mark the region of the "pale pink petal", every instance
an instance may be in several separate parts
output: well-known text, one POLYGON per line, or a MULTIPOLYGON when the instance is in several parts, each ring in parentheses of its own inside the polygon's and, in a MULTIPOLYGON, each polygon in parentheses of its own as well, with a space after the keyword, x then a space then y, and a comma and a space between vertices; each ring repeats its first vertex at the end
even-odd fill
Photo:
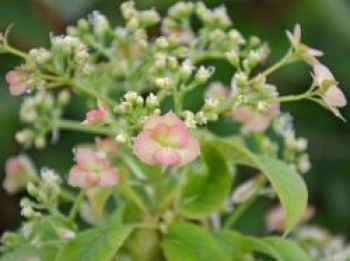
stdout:
POLYGON ((89 182, 93 185, 95 185, 100 182, 100 181, 101 180, 100 173, 88 172, 87 173, 86 177, 89 182))
POLYGON ((105 112, 104 112, 100 110, 92 110, 88 112, 87 111, 85 118, 84 123, 89 124, 94 124, 99 123, 103 121, 105 116, 105 112))
POLYGON ((10 94, 14 96, 18 96, 21 95, 26 92, 27 88, 27 85, 23 84, 19 84, 17 85, 10 85, 9 90, 10 94))
POLYGON ((301 41, 301 28, 300 24, 296 24, 294 28, 294 38, 297 43, 300 43, 301 41))
POLYGON ((189 141, 190 136, 189 132, 184 124, 180 124, 182 125, 176 125, 172 126, 170 130, 169 129, 168 138, 170 142, 170 143, 173 147, 177 147, 181 148, 187 146, 189 141))
POLYGON ((327 67, 320 63, 316 63, 313 67, 314 74, 314 78, 316 83, 321 86, 324 80, 325 81, 336 81, 334 76, 331 71, 327 67))
POLYGON ((252 131, 265 131, 268 127, 270 123, 271 119, 269 116, 261 114, 256 114, 246 125, 247 129, 251 130, 252 131))
POLYGON ((191 136, 189 139, 189 141, 187 147, 179 149, 176 150, 180 156, 180 161, 178 164, 178 166, 182 166, 188 164, 196 159, 200 153, 200 146, 198 141, 195 137, 191 136))
POLYGON ((118 182, 118 175, 117 171, 112 168, 107 168, 109 169, 104 169, 101 173, 101 178, 99 182, 99 185, 106 187, 111 187, 117 184, 118 182))
POLYGON ((178 116, 172 112, 169 112, 164 115, 163 115, 162 119, 162 123, 166 123, 168 126, 181 125, 181 124, 184 125, 184 123, 180 120, 178 116))
POLYGON ((229 89, 219 82, 213 82, 209 87, 206 92, 205 96, 207 97, 205 98, 209 98, 221 101, 223 101, 228 98, 228 97, 230 93, 229 89))
POLYGON ((153 156, 154 152, 161 147, 152 137, 153 136, 153 132, 149 130, 144 130, 144 131, 138 134, 134 141, 133 152, 140 160, 147 164, 152 165, 156 165, 157 163, 153 156))
POLYGON ((100 160, 95 152, 88 148, 77 148, 75 154, 76 161, 78 166, 81 168, 88 170, 89 170, 96 167, 96 166, 100 165, 100 160))
POLYGON ((103 139, 97 138, 96 137, 95 142, 97 146, 100 150, 104 151, 113 155, 116 155, 119 149, 119 147, 117 143, 112 139, 107 139, 109 138, 103 139))
POLYGON ((161 123, 162 116, 160 116, 156 114, 153 114, 149 116, 146 120, 143 127, 144 130, 151 129, 155 128, 157 125, 161 123))
POLYGON ((107 104, 101 101, 98 101, 98 110, 104 113, 106 113, 108 109, 107 105, 105 105, 107 104))
POLYGON ((266 115, 267 115, 272 118, 280 113, 280 103, 278 102, 273 102, 269 104, 268 109, 266 113, 266 115))
POLYGON ((254 112, 249 108, 245 106, 240 106, 235 109, 234 116, 235 120, 242 123, 246 123, 250 121, 254 116, 254 112))
POLYGON ((320 50, 308 47, 310 48, 307 49, 307 53, 312 56, 315 57, 320 57, 324 55, 324 53, 320 50))
POLYGON ((87 178, 88 172, 87 172, 76 165, 74 165, 71 169, 69 173, 68 182, 68 184, 74 187, 88 188, 91 187, 92 184, 89 182, 87 178))
POLYGON ((8 84, 11 85, 16 85, 20 82, 20 78, 18 74, 15 70, 11 70, 13 71, 9 71, 6 75, 5 78, 8 84))
POLYGON ((160 148, 156 150, 153 155, 158 164, 160 164, 166 166, 170 166, 177 165, 179 162, 180 161, 180 157, 178 153, 174 150, 170 148, 160 148))
POLYGON ((342 90, 335 85, 332 86, 325 92, 324 97, 327 103, 334 107, 342 107, 346 106, 347 102, 346 98, 342 90))
POLYGON ((13 176, 23 171, 23 169, 18 158, 19 157, 11 157, 6 161, 5 168, 5 172, 7 176, 13 176))

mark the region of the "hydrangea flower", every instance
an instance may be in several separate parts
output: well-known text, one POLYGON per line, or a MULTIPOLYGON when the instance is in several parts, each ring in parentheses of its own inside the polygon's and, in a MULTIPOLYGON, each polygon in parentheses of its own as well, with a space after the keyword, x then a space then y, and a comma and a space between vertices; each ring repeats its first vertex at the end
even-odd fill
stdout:
POLYGON ((8 84, 10 85, 9 90, 11 95, 16 96, 22 95, 28 89, 27 76, 23 68, 21 67, 17 67, 13 70, 8 72, 5 77, 8 84))
POLYGON ((312 65, 318 62, 316 58, 322 56, 323 56, 323 52, 319 50, 312 48, 309 47, 301 42, 301 28, 300 24, 296 24, 294 28, 294 29, 293 33, 289 31, 286 32, 288 38, 292 45, 292 46, 296 52, 297 55, 306 62, 312 65))
POLYGON ((82 124, 86 124, 90 125, 102 123, 106 117, 108 113, 106 104, 102 103, 103 102, 98 102, 98 109, 96 110, 91 110, 86 113, 85 119, 82 124))
POLYGON ((278 114, 280 110, 280 106, 278 102, 273 102, 267 106, 267 110, 264 112, 258 112, 247 106, 240 106, 236 108, 234 112, 234 116, 235 120, 241 123, 245 124, 245 126, 248 130, 253 131, 265 131, 268 127, 269 126, 272 119, 278 114))
POLYGON ((30 159, 25 155, 21 155, 12 157, 7 160, 5 166, 5 178, 3 184, 4 189, 11 194, 15 193, 26 187, 27 183, 30 181, 31 177, 35 177, 36 173, 35 167, 30 159))
POLYGON ((96 186, 111 187, 118 183, 118 174, 117 170, 113 167, 107 158, 105 154, 96 152, 88 148, 77 148, 75 155, 76 164, 72 167, 69 173, 69 184, 74 187, 89 188, 96 186))
POLYGON ((148 117, 144 124, 143 129, 134 140, 134 153, 140 160, 149 165, 178 166, 186 165, 196 159, 200 151, 199 141, 193 136, 191 136, 189 131, 184 123, 173 113, 170 112, 162 116, 154 114, 148 117))
POLYGON ((320 87, 325 89, 325 90, 322 95, 322 97, 326 103, 330 105, 331 107, 335 107, 338 108, 346 106, 347 102, 346 98, 344 94, 341 89, 337 86, 337 83, 335 77, 327 67, 320 63, 316 63, 313 68, 314 74, 314 76, 313 74, 315 84, 320 87))

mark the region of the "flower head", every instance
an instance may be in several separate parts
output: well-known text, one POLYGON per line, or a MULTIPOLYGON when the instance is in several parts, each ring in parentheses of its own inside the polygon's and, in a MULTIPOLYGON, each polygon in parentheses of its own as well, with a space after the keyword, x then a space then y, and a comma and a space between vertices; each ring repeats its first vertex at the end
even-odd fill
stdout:
POLYGON ((8 72, 5 77, 7 82, 10 86, 9 90, 11 95, 16 96, 22 95, 28 89, 27 76, 26 72, 25 71, 22 67, 17 67, 13 70, 8 72))
POLYGON ((279 112, 279 108, 280 106, 278 102, 273 102, 267 106, 267 108, 265 112, 261 112, 255 111, 251 108, 247 106, 240 106, 236 108, 234 112, 234 116, 235 120, 241 123, 245 124, 246 128, 251 131, 265 131, 268 127, 271 121, 279 112))
POLYGON ((23 155, 12 157, 7 160, 5 166, 5 178, 3 184, 4 189, 9 193, 13 194, 17 192, 26 187, 27 184, 30 180, 32 176, 33 178, 36 174, 35 168, 31 160, 27 156, 23 155))
POLYGON ((86 113, 85 119, 83 122, 84 124, 88 124, 90 125, 102 123, 106 117, 108 113, 106 104, 99 102, 98 105, 98 109, 96 110, 91 110, 86 113))
POLYGON ((89 188, 99 185, 105 187, 112 187, 118 183, 118 171, 114 168, 106 157, 106 155, 94 151, 88 148, 83 148, 77 148, 75 155, 76 163, 71 169, 69 175, 69 184, 74 187, 89 188))
POLYGON ((175 165, 180 166, 186 165, 196 159, 199 154, 199 143, 197 139, 191 135, 185 124, 173 113, 170 112, 162 116, 154 114, 152 115, 145 121, 142 132, 135 138, 134 145, 134 154, 143 162, 150 165, 156 165, 171 166, 175 165))
POLYGON ((321 88, 322 93, 321 95, 323 99, 326 103, 332 107, 336 107, 337 108, 346 106, 347 102, 346 98, 344 94, 341 89, 337 86, 337 82, 334 76, 331 72, 327 67, 320 63, 316 63, 313 68, 314 76, 313 74, 314 81, 317 86, 321 88))
POLYGON ((294 29, 293 33, 289 31, 286 32, 287 36, 293 47, 297 55, 303 60, 308 63, 312 65, 318 62, 316 58, 322 56, 323 56, 323 52, 319 50, 312 48, 309 47, 301 42, 301 28, 300 24, 296 24, 294 28, 294 29))

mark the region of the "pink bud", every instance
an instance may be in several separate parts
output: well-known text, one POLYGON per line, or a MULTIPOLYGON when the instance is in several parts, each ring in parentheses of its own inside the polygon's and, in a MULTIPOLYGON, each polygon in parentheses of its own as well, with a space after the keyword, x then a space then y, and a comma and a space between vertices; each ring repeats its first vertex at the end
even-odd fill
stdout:
POLYGON ((35 177, 36 173, 35 167, 30 159, 25 155, 20 155, 18 156, 9 158, 6 162, 5 167, 5 177, 3 185, 5 190, 9 193, 13 194, 17 192, 26 187, 29 180, 30 182, 31 177, 35 177))
POLYGON ((107 115, 107 107, 105 103, 99 102, 98 105, 98 109, 96 110, 92 110, 86 113, 85 120, 82 122, 85 124, 90 124, 88 125, 103 123, 107 115))
POLYGON ((9 90, 11 95, 16 96, 22 95, 27 89, 28 88, 27 83, 27 77, 25 72, 23 68, 21 67, 17 67, 13 70, 8 72, 5 77, 7 82, 8 83, 10 87, 9 90))

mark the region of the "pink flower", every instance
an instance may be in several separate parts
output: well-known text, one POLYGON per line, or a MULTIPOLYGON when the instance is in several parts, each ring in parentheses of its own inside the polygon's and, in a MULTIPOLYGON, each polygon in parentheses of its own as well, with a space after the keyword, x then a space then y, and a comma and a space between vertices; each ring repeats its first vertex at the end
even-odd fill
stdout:
POLYGON ((30 179, 36 175, 36 171, 34 166, 31 160, 25 155, 21 155, 12 157, 7 160, 5 166, 5 178, 3 184, 4 189, 11 194, 15 193, 25 188, 30 179))
POLYGON ((279 108, 280 106, 278 102, 274 102, 270 104, 265 112, 261 112, 255 111, 251 108, 247 106, 241 106, 237 108, 234 112, 234 116, 235 120, 241 123, 245 124, 246 128, 251 131, 265 131, 268 127, 271 121, 279 112, 279 108))
POLYGON ((13 70, 8 72, 5 77, 7 82, 10 86, 9 90, 11 95, 16 96, 22 95, 28 88, 27 80, 27 76, 23 68, 21 67, 17 67, 13 70))
POLYGON ((224 86, 224 85, 219 82, 212 82, 206 92, 206 98, 210 98, 218 101, 222 101, 226 100, 229 96, 230 94, 230 90, 224 86))
POLYGON ((90 110, 90 111, 86 113, 85 119, 83 122, 83 124, 87 124, 89 125, 102 123, 105 119, 108 113, 106 104, 102 103, 103 102, 98 102, 98 109, 96 110, 90 110))
POLYGON ((323 89, 322 93, 321 95, 325 102, 331 106, 331 107, 335 107, 337 108, 346 106, 347 102, 346 98, 344 94, 341 89, 337 86, 337 82, 334 76, 331 72, 327 67, 320 63, 316 63, 313 68, 314 73, 313 77, 316 85, 323 89))
MULTIPOLYGON (((285 216, 283 208, 281 206, 277 206, 272 209, 267 213, 265 221, 268 231, 275 231, 282 232, 285 228, 285 216)), ((314 215, 315 211, 313 207, 312 206, 308 206, 305 211, 301 219, 301 222, 304 223, 310 220, 314 215)))
POLYGON ((184 123, 173 113, 170 112, 162 116, 154 114, 149 117, 144 124, 142 133, 141 131, 135 139, 134 144, 134 154, 143 162, 150 165, 156 165, 171 166, 175 165, 180 166, 186 165, 196 159, 199 154, 200 149, 198 140, 194 137, 190 135, 189 131, 184 123))
POLYGON ((300 57, 302 59, 306 62, 312 65, 318 62, 316 58, 317 57, 323 56, 323 52, 319 50, 312 48, 309 47, 302 43, 301 42, 301 28, 300 24, 296 24, 293 33, 289 31, 286 32, 288 38, 296 52, 300 57))
POLYGON ((70 185, 74 187, 89 188, 96 186, 111 187, 118 183, 118 173, 116 169, 112 167, 106 156, 96 152, 88 148, 77 148, 75 154, 76 164, 71 168, 68 181, 70 185))
POLYGON ((119 149, 119 147, 117 143, 112 139, 108 138, 104 139, 96 138, 95 142, 98 148, 99 149, 111 155, 116 155, 119 149))

